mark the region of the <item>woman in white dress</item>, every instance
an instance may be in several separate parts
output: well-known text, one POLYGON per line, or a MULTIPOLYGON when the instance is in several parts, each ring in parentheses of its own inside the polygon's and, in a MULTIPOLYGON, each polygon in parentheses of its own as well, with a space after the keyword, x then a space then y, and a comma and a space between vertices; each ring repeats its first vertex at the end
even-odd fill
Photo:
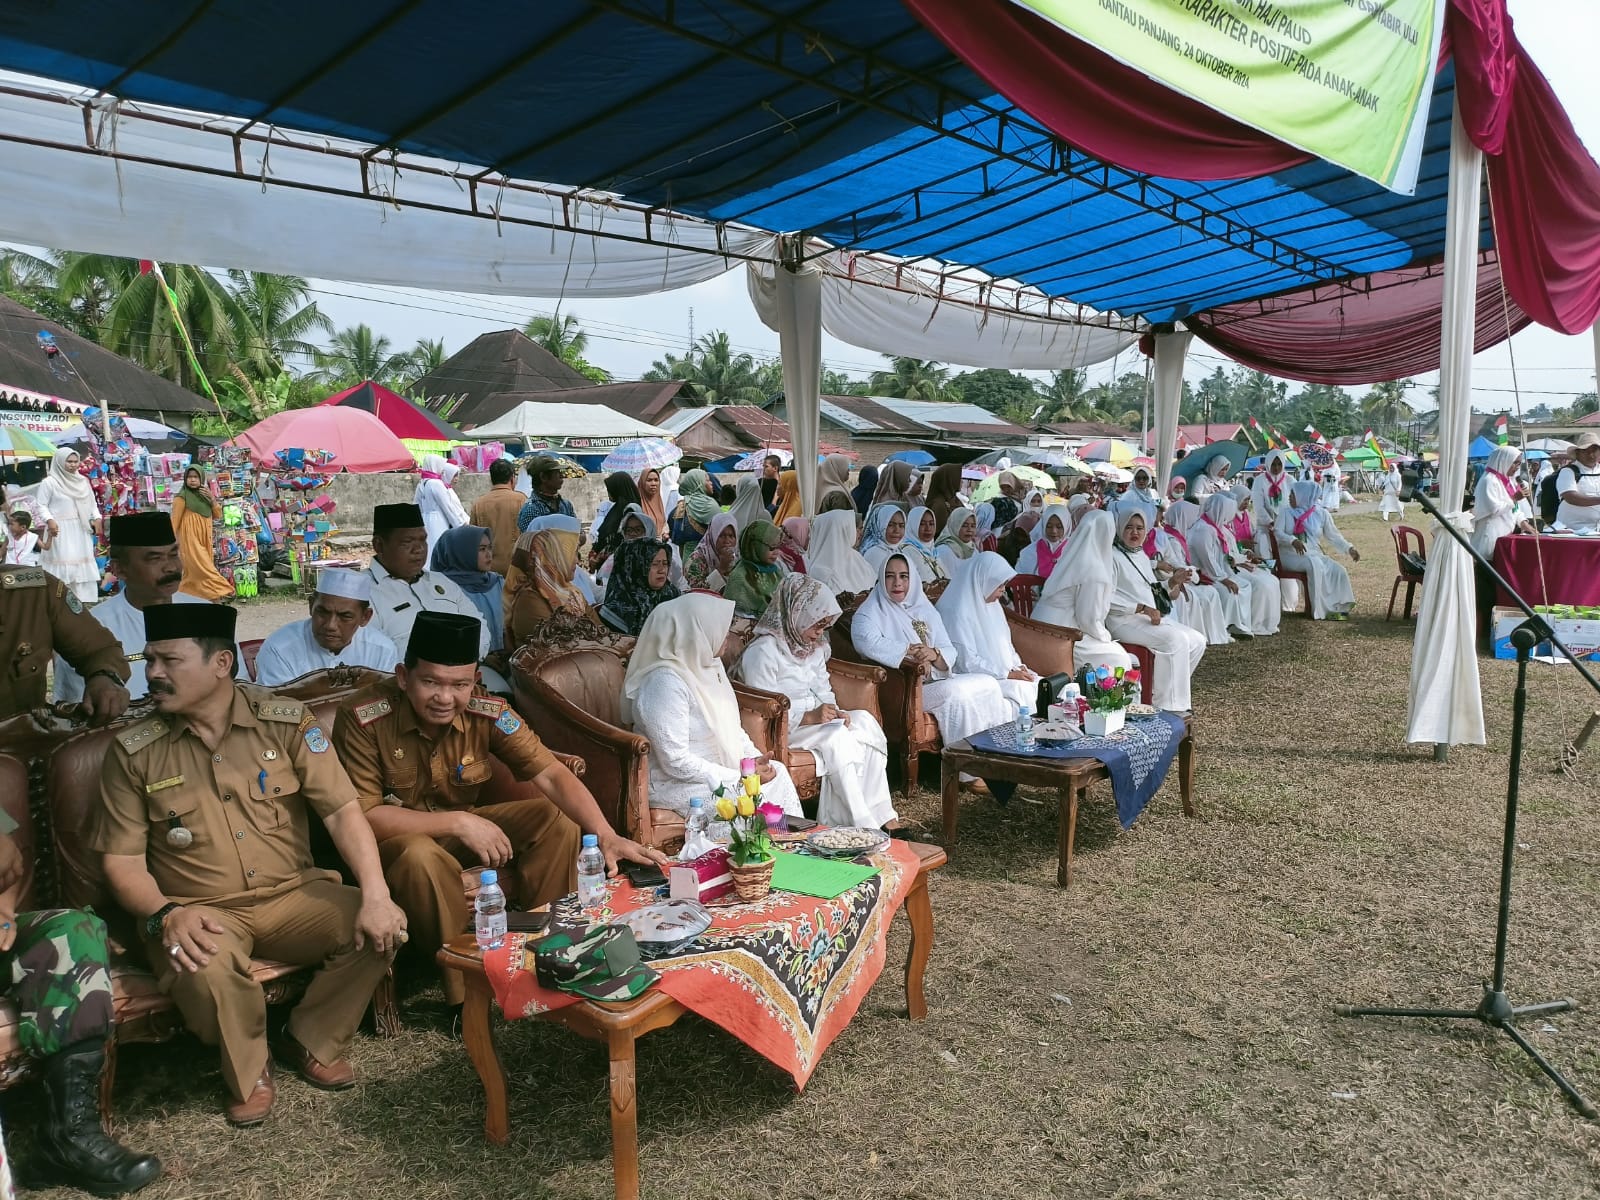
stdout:
POLYGON ((1383 477, 1379 512, 1386 525, 1392 513, 1404 521, 1404 505, 1400 497, 1400 493, 1403 483, 1398 465, 1391 464, 1388 471, 1383 477))
POLYGON ((1341 503, 1343 489, 1338 467, 1330 467, 1323 470, 1320 475, 1321 495, 1321 503, 1329 513, 1337 512, 1341 503))
POLYGON ((956 664, 958 655, 941 617, 924 595, 919 577, 904 553, 892 553, 884 560, 875 588, 858 609, 851 623, 853 646, 865 658, 886 667, 918 666, 924 671, 923 698, 924 710, 934 717, 946 744, 1015 720, 1016 712, 992 677, 958 671, 956 664))
POLYGON ((1237 501, 1232 493, 1217 493, 1207 499, 1200 522, 1194 526, 1189 536, 1191 558, 1228 610, 1228 621, 1251 636, 1269 636, 1279 632, 1282 612, 1277 580, 1267 572, 1255 566, 1236 541, 1233 525, 1237 512, 1237 501))
POLYGON ((424 457, 421 469, 421 477, 414 492, 414 501, 421 509, 427 536, 429 558, 439 539, 449 529, 469 524, 469 517, 455 493, 448 485, 460 469, 446 463, 442 456, 435 454, 424 457))
POLYGON ((1080 669, 1085 666, 1131 667, 1136 662, 1115 639, 1106 625, 1114 584, 1113 552, 1114 522, 1111 513, 1093 509, 1083 514, 1054 573, 1044 586, 1032 618, 1082 633, 1073 648, 1074 664, 1080 669))
POLYGON ((1322 551, 1324 540, 1338 551, 1348 553, 1353 561, 1359 562, 1359 552, 1342 537, 1330 515, 1319 502, 1320 486, 1311 480, 1293 484, 1290 501, 1278 513, 1276 533, 1280 559, 1285 569, 1305 573, 1308 581, 1313 618, 1344 620, 1356 601, 1347 570, 1322 551))
POLYGON ((1128 494, 1138 499, 1147 505, 1150 510, 1157 511, 1161 508, 1161 497, 1155 486, 1155 477, 1148 468, 1142 466, 1135 469, 1132 482, 1128 494))
MULTIPOLYGON (((1492 559, 1495 545, 1502 536, 1517 532, 1524 523, 1518 507, 1522 486, 1516 474, 1523 451, 1516 447, 1505 445, 1496 448, 1491 454, 1475 488, 1472 514, 1474 521, 1470 545, 1485 557, 1492 559)), ((1523 532, 1535 532, 1530 528, 1522 528, 1523 532)))
POLYGON ((877 721, 866 711, 840 709, 828 672, 830 649, 828 631, 842 613, 829 589, 807 575, 790 574, 781 581, 734 673, 750 686, 789 697, 789 744, 813 753, 822 782, 817 819, 827 825, 895 828, 900 823, 890 796, 887 775, 887 740, 877 721))
POLYGON ((1015 573, 1021 575, 1035 575, 1048 579, 1055 569, 1065 549, 1072 525, 1072 515, 1067 504, 1056 504, 1043 509, 1043 519, 1032 529, 1032 542, 1019 554, 1015 573))
POLYGON ((916 569, 922 584, 932 582, 933 574, 922 553, 908 543, 905 535, 909 516, 906 511, 891 502, 873 505, 862 531, 860 553, 877 575, 885 562, 892 553, 906 554, 916 569))
POLYGON ((875 585, 876 577, 872 567, 855 548, 857 536, 855 511, 836 510, 822 513, 812 521, 809 548, 807 554, 807 573, 836 595, 851 595, 868 591, 875 585))
MULTIPOLYGON (((1211 457, 1206 463, 1203 474, 1197 477, 1188 492, 1187 499, 1198 503, 1221 491, 1227 491, 1231 486, 1224 477, 1230 464, 1229 457, 1219 454, 1211 457)), ((1197 453, 1204 453, 1203 449, 1197 453)))
POLYGON ((52 458, 49 473, 36 489, 35 500, 43 510, 52 534, 41 556, 44 569, 65 583, 81 603, 92 604, 99 598, 100 571, 95 556, 95 536, 102 518, 89 479, 79 472, 80 457, 78 452, 57 452, 52 458))
POLYGON ((659 604, 646 618, 629 661, 623 684, 622 713, 624 721, 650 741, 649 766, 650 804, 687 815, 692 799, 708 800, 718 786, 737 786, 741 758, 757 759, 764 800, 780 804, 790 815, 803 815, 798 796, 785 765, 763 758, 741 725, 737 699, 719 658, 734 619, 734 603, 719 597, 693 593, 659 604))
POLYGON ((1147 523, 1141 506, 1128 505, 1113 514, 1115 543, 1112 557, 1114 582, 1104 626, 1122 644, 1143 645, 1153 652, 1152 700, 1157 708, 1173 712, 1187 712, 1191 707, 1191 683, 1193 672, 1206 651, 1206 636, 1161 614, 1153 595, 1154 574, 1144 548, 1147 523))
POLYGON ((1169 619, 1192 628, 1204 636, 1208 644, 1223 645, 1232 643, 1231 627, 1240 626, 1219 590, 1201 581, 1199 569, 1194 561, 1189 537, 1203 514, 1199 505, 1180 499, 1167 508, 1160 526, 1153 526, 1154 516, 1146 509, 1142 510, 1148 531, 1144 548, 1152 558, 1155 575, 1165 583, 1173 605, 1169 619))
POLYGON ((936 552, 946 576, 953 576, 962 563, 971 559, 976 552, 977 532, 977 521, 975 511, 969 507, 959 507, 953 510, 936 544, 936 552))
POLYGON ((950 576, 940 559, 935 544, 939 534, 934 511, 926 506, 913 507, 906 517, 904 544, 906 548, 915 552, 920 558, 918 565, 925 585, 947 580, 950 576))
POLYGON ((997 553, 983 551, 964 563, 935 607, 943 620, 957 654, 955 665, 961 672, 986 675, 995 679, 1011 704, 1033 709, 1037 699, 1037 674, 1025 666, 1014 648, 1001 599, 1010 581, 1019 573, 997 553))
POLYGON ((1289 501, 1293 481, 1287 469, 1287 461, 1284 450, 1271 450, 1262 471, 1251 484, 1256 533, 1256 551, 1263 559, 1271 559, 1272 553, 1269 532, 1275 528, 1279 512, 1289 501))

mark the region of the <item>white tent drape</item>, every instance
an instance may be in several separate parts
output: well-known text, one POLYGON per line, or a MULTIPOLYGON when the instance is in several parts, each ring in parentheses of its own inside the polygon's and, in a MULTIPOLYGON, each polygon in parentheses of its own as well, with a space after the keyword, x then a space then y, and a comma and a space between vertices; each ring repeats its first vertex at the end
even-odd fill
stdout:
POLYGON ((814 516, 816 504, 820 407, 822 308, 822 280, 819 273, 808 268, 797 272, 782 266, 776 271, 773 286, 786 402, 803 513, 814 516))
POLYGON ((1195 335, 1186 331, 1156 333, 1153 376, 1155 419, 1154 455, 1157 465, 1159 494, 1165 496, 1171 475, 1180 413, 1186 352, 1195 335))
MULTIPOLYGON (((1484 744, 1485 738, 1476 649, 1475 575, 1470 557, 1442 528, 1435 533, 1424 584, 1412 656, 1408 741, 1441 744, 1484 744)), ((1458 530, 1470 532, 1471 516, 1460 511, 1466 479, 1471 412, 1471 377, 1476 296, 1482 154, 1467 138, 1458 109, 1453 118, 1448 191, 1438 428, 1440 509, 1458 530)))
MULTIPOLYGON (((836 251, 814 257, 807 265, 820 272, 822 327, 841 342, 882 353, 970 366, 1019 370, 1056 370, 1087 366, 1110 359, 1139 339, 1135 323, 1045 298, 1042 294, 1006 284, 1003 301, 992 292, 993 282, 946 277, 947 291, 942 296, 930 286, 939 276, 875 257, 836 251), (1032 300, 1033 311, 1016 307, 1032 300)), ((769 328, 782 332, 772 285, 777 267, 750 262, 748 285, 757 313, 769 328)))

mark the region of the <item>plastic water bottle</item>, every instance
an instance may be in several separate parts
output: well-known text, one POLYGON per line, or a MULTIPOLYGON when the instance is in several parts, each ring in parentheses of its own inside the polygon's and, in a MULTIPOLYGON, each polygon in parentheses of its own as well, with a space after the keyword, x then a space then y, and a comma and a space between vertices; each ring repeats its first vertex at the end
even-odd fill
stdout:
POLYGON ((1026 752, 1033 752, 1037 747, 1037 743, 1031 706, 1024 704, 1019 704, 1017 722, 1017 745, 1019 750, 1026 752))
POLYGON ((497 872, 491 869, 480 872, 480 888, 475 901, 476 914, 475 923, 476 941, 480 952, 498 948, 504 943, 507 931, 506 897, 498 882, 497 872))
POLYGON ((606 872, 604 856, 598 848, 598 837, 593 834, 583 834, 582 847, 577 859, 577 895, 580 907, 585 914, 593 914, 603 906, 606 889, 606 872))
POLYGON ((1067 711, 1072 723, 1082 725, 1083 709, 1082 695, 1079 687, 1074 681, 1066 685, 1061 696, 1060 702, 1067 711))
POLYGON ((702 799, 695 798, 690 801, 690 810, 686 819, 685 830, 685 839, 689 840, 697 833, 704 835, 709 827, 710 819, 702 799))

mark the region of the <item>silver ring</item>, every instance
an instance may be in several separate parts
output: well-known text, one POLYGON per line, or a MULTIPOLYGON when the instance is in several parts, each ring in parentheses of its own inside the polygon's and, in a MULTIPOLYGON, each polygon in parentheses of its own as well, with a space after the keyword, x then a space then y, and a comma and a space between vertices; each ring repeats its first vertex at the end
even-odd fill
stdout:
POLYGON ((397 932, 395 936, 397 942, 402 945, 408 943, 409 937, 407 930, 403 929, 397 932))
POLYGON ((177 944, 173 944, 168 947, 168 951, 170 955, 175 956, 181 952, 181 947, 177 944))

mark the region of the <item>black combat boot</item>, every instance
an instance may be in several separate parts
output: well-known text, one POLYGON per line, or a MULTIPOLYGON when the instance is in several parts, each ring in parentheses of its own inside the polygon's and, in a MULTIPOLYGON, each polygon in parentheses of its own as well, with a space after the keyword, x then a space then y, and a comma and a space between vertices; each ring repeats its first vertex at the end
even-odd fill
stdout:
POLYGON ((34 1153, 23 1166, 23 1177, 30 1186, 63 1184, 101 1196, 119 1196, 136 1191, 159 1178, 163 1169, 158 1157, 135 1153, 104 1133, 98 1114, 98 1088, 105 1057, 103 1043, 97 1040, 76 1043, 43 1060, 43 1082, 48 1101, 47 1125, 39 1132, 34 1153))

